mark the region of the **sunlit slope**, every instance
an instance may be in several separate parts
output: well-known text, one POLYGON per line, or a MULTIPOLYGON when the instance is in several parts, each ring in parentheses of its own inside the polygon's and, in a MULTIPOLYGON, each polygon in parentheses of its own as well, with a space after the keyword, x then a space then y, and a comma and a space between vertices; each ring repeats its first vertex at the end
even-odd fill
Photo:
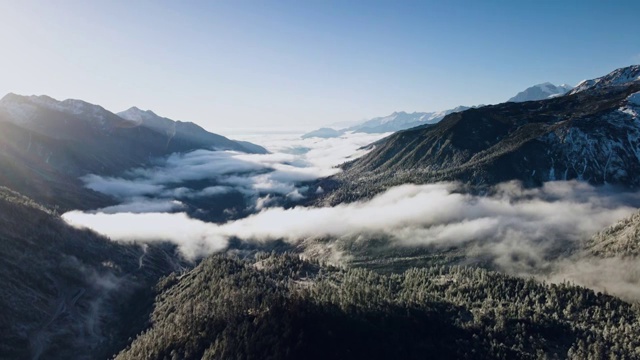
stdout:
POLYGON ((324 188, 339 188, 329 199, 332 203, 352 200, 380 192, 391 186, 406 183, 425 183, 456 180, 479 186, 489 185, 510 180, 520 180, 528 186, 537 186, 547 181, 577 179, 596 184, 617 184, 636 189, 640 184, 640 179, 636 176, 640 171, 640 117, 640 105, 633 100, 640 89, 640 80, 634 80, 627 82, 617 82, 546 100, 520 103, 508 103, 468 110, 447 116, 438 124, 399 132, 378 143, 369 154, 344 166, 345 172, 335 177, 336 184, 329 182, 324 188))

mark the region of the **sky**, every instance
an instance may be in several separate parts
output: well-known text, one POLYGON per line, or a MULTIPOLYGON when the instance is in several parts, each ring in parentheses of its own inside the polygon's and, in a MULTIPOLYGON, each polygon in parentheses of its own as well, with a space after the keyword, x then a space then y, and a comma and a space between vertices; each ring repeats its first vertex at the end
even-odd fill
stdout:
POLYGON ((531 85, 544 82, 575 84, 584 79, 597 77, 623 66, 640 63, 639 1, 412 1, 343 0, 267 1, 145 1, 0 0, 0 94, 48 95, 58 99, 75 98, 98 104, 114 112, 136 106, 173 119, 196 122, 211 131, 224 133, 258 130, 307 130, 335 122, 354 121, 387 115, 395 111, 434 111, 465 105, 501 103, 531 85))

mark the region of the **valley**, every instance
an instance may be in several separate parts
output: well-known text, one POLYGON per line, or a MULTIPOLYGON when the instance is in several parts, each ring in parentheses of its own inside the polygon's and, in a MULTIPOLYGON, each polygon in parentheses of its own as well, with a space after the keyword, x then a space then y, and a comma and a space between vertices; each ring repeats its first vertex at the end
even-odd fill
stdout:
POLYGON ((0 162, 5 170, 0 177, 0 283, 2 287, 0 323, 0 352, 8 358, 224 359, 229 358, 347 358, 356 352, 361 357, 384 359, 398 354, 417 359, 432 351, 440 358, 640 358, 637 334, 640 321, 640 267, 637 263, 638 244, 640 104, 640 66, 631 66, 582 84, 567 93, 555 93, 535 100, 457 109, 432 122, 396 132, 348 131, 340 133, 251 135, 235 140, 207 131, 193 123, 176 121, 134 107, 118 114, 84 101, 9 94, 0 101, 0 162))

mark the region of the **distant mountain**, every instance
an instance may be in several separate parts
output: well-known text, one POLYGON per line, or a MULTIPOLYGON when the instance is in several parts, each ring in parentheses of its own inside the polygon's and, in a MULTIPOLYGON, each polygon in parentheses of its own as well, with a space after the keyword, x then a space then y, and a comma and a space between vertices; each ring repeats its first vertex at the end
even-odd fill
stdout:
POLYGON ((108 204, 108 199, 83 187, 78 177, 88 173, 114 175, 130 168, 142 166, 152 159, 176 152, 185 152, 203 148, 231 150, 254 153, 261 153, 266 151, 257 145, 235 142, 222 136, 210 133, 192 123, 176 122, 137 110, 130 110, 124 118, 95 105, 79 100, 58 101, 46 96, 22 96, 8 93, 0 102, 0 164, 5 170, 0 175, 0 186, 6 186, 27 195, 48 206, 59 206, 63 209, 82 208, 108 204))
POLYGON ((330 128, 320 128, 320 129, 312 131, 301 136, 304 139, 316 137, 319 138, 333 138, 338 137, 344 134, 344 130, 337 130, 330 128))
POLYGON ((345 131, 361 132, 366 133, 376 133, 393 132, 410 128, 421 125, 436 123, 449 114, 469 109, 470 107, 460 106, 455 108, 436 112, 416 112, 412 113, 400 112, 395 112, 387 116, 374 118, 358 125, 345 129, 345 131))
MULTIPOLYGON (((596 184, 612 183, 634 188, 640 187, 640 150, 640 107, 639 103, 640 81, 633 76, 625 76, 629 81, 594 81, 595 86, 568 95, 545 100, 520 103, 507 103, 463 111, 449 115, 435 125, 398 132, 380 142, 366 155, 345 165, 345 171, 333 178, 338 184, 322 184, 325 191, 337 187, 337 191, 328 196, 331 203, 353 200, 374 194, 394 185, 410 182, 417 183, 457 180, 480 186, 517 179, 532 187, 546 181, 577 179, 596 184)), ((601 79, 615 78, 617 74, 635 74, 636 67, 617 70, 601 79)))
MULTIPOLYGON (((331 126, 312 131, 303 135, 303 138, 319 137, 323 138, 336 137, 348 132, 365 133, 377 133, 394 132, 408 129, 419 126, 437 123, 447 115, 469 109, 484 106, 482 105, 471 107, 461 106, 451 109, 435 112, 416 112, 412 113, 400 112, 395 112, 387 116, 373 118, 367 121, 361 122, 346 128, 332 127, 331 126)), ((557 86, 548 82, 536 85, 526 89, 507 101, 512 102, 519 102, 541 100, 557 96, 563 95, 574 88, 565 84, 557 86)))
POLYGON ((323 128, 304 134, 302 138, 319 137, 338 137, 347 132, 366 133, 378 133, 393 132, 408 129, 414 127, 438 122, 448 114, 468 109, 470 107, 460 106, 453 109, 435 112, 416 112, 412 113, 400 112, 395 112, 387 116, 381 117, 377 117, 350 127, 338 130, 327 128, 323 128))
POLYGON ((519 102, 532 101, 543 100, 551 97, 563 95, 573 89, 573 87, 569 85, 563 84, 559 86, 547 82, 541 84, 535 85, 526 89, 515 96, 509 99, 508 102, 519 102))

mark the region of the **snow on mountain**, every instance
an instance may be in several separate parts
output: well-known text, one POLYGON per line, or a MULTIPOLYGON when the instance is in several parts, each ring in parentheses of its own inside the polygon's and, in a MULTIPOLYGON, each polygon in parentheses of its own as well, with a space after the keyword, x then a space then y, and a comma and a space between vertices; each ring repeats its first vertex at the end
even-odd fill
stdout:
POLYGON ((92 104, 81 100, 69 99, 62 101, 57 100, 45 95, 38 96, 34 95, 30 96, 25 96, 9 93, 0 100, 0 114, 4 120, 12 122, 18 125, 27 126, 31 126, 35 124, 31 123, 38 118, 38 113, 44 109, 62 113, 71 114, 96 123, 102 126, 112 114, 101 106, 92 104))
POLYGON ((402 111, 393 113, 389 115, 381 117, 377 117, 350 127, 340 130, 335 130, 329 127, 325 127, 308 133, 303 135, 302 138, 319 137, 337 137, 347 132, 366 133, 377 133, 394 132, 407 129, 418 126, 436 123, 449 114, 466 110, 471 107, 459 106, 455 108, 441 111, 431 112, 417 112, 409 113, 402 111))
POLYGON ((91 134, 111 134, 118 128, 135 126, 130 121, 122 118, 98 105, 92 104, 81 100, 71 99, 60 101, 44 95, 38 96, 24 96, 11 93, 0 99, 0 121, 11 123, 34 132, 58 139, 74 139, 91 134))
POLYGON ((620 85, 635 81, 640 80, 640 65, 633 65, 626 67, 617 69, 614 71, 604 76, 594 79, 588 80, 584 80, 577 85, 569 94, 574 94, 589 89, 597 89, 608 86, 620 85))
POLYGON ((515 96, 509 99, 508 102, 519 102, 532 101, 543 100, 549 98, 563 95, 571 90, 573 87, 569 85, 564 84, 557 86, 548 82, 543 83, 535 85, 526 89, 515 96))
MULTIPOLYGON (((403 111, 395 112, 386 116, 374 118, 343 129, 339 127, 327 126, 322 129, 323 131, 316 130, 302 136, 305 138, 312 137, 336 137, 346 132, 380 133, 389 132, 394 132, 409 129, 418 126, 437 123, 449 114, 464 111, 473 108, 477 108, 485 105, 478 105, 473 107, 461 106, 446 110, 431 112, 418 112, 408 113, 403 111), (332 132, 326 130, 330 129, 341 130, 332 132)), ((565 84, 557 86, 551 83, 547 82, 530 87, 508 100, 510 102, 519 102, 541 100, 563 95, 572 89, 572 86, 565 84)))
POLYGON ((463 111, 470 107, 460 106, 455 108, 436 112, 419 112, 407 113, 403 111, 393 113, 387 116, 374 118, 363 123, 346 129, 347 131, 360 132, 370 132, 377 133, 402 130, 421 125, 435 123, 439 121, 445 116, 451 113, 463 111))
POLYGON ((142 110, 134 106, 125 111, 116 114, 124 119, 135 123, 139 126, 151 129, 166 136, 169 141, 177 142, 186 141, 200 143, 205 148, 209 148, 213 143, 217 149, 225 149, 253 153, 266 153, 267 151, 263 147, 247 142, 241 142, 229 139, 217 134, 211 133, 194 123, 190 122, 177 121, 157 115, 151 110, 142 110))
POLYGON ((563 180, 585 181, 596 185, 613 184, 636 189, 640 187, 640 179, 637 175, 640 171, 640 81, 627 81, 621 86, 611 85, 588 89, 573 96, 561 96, 551 99, 523 104, 511 102, 464 111, 448 116, 437 124, 396 133, 378 142, 369 153, 343 166, 344 171, 335 176, 341 187, 326 198, 328 203, 334 204, 344 201, 354 201, 403 183, 419 184, 446 181, 459 181, 481 187, 506 181, 517 180, 529 186, 538 186, 548 181, 563 180))
POLYGON ((177 122, 170 119, 159 116, 150 110, 142 110, 134 106, 125 111, 117 113, 117 115, 124 119, 131 121, 141 126, 144 126, 155 130, 171 137, 175 135, 177 122))

